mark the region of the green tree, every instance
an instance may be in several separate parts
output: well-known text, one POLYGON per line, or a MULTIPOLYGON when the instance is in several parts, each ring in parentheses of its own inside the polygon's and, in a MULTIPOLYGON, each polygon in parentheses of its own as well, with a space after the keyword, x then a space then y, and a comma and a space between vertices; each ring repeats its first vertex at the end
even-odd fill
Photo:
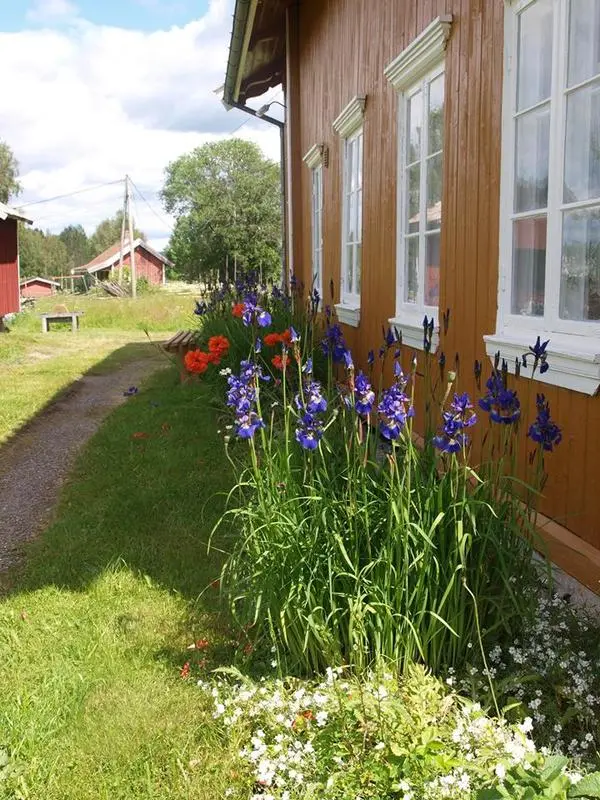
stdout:
POLYGON ((21 186, 18 180, 19 172, 19 165, 10 147, 4 141, 0 140, 0 202, 7 203, 10 197, 18 195, 21 190, 21 186))
POLYGON ((67 262, 67 271, 85 264, 89 262, 93 256, 91 254, 90 242, 84 229, 81 225, 69 225, 59 234, 59 238, 66 247, 68 259, 67 262))
POLYGON ((190 281, 217 273, 224 278, 227 260, 231 276, 234 259, 241 270, 262 270, 264 276, 276 276, 280 273, 281 227, 280 173, 279 165, 265 158, 256 144, 240 139, 232 139, 204 145, 172 162, 166 169, 165 182, 161 195, 165 210, 176 217, 176 225, 166 254, 175 262, 177 271, 190 281))
POLYGON ((23 223, 20 227, 20 267, 21 275, 25 277, 36 276, 54 277, 68 273, 68 252, 65 245, 58 236, 38 229, 31 228, 23 223))
MULTIPOLYGON (((101 221, 89 239, 90 251, 90 260, 121 240, 121 235, 123 215, 123 210, 116 211, 115 216, 101 221)), ((134 227, 134 238, 146 239, 145 233, 134 227)))

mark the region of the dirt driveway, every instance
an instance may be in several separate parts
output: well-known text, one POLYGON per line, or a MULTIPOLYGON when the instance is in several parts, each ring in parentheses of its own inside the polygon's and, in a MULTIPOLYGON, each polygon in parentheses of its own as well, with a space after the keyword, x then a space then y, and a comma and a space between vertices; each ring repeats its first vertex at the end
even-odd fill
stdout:
POLYGON ((160 354, 154 353, 143 359, 130 362, 109 373, 86 375, 71 386, 68 391, 46 409, 11 440, 0 449, 0 572, 18 562, 24 544, 42 530, 50 519, 62 486, 78 452, 96 431, 108 413, 125 400, 123 392, 130 386, 137 386, 148 376, 167 364, 160 354))

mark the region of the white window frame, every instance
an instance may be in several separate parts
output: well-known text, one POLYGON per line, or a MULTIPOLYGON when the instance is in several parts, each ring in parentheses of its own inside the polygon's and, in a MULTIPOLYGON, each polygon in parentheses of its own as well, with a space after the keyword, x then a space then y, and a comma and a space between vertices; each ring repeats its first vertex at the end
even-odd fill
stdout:
MULTIPOLYGON (((550 369, 542 375, 536 373, 536 380, 593 395, 600 385, 600 321, 572 321, 560 319, 559 312, 562 250, 562 218, 564 210, 600 206, 600 199, 570 203, 563 203, 567 96, 583 84, 567 88, 567 60, 569 44, 569 0, 554 0, 552 84, 550 100, 550 128, 545 277, 544 317, 512 314, 513 223, 515 219, 535 217, 540 211, 514 212, 516 140, 516 117, 522 112, 517 112, 518 52, 518 15, 538 0, 505 0, 505 37, 500 220, 500 255, 496 333, 484 337, 487 353, 492 360, 498 351, 507 361, 509 368, 514 371, 515 359, 527 351, 538 335, 544 340, 549 339, 548 349, 550 369)), ((520 369, 523 376, 530 374, 532 359, 527 368, 520 369)))
POLYGON ((364 131, 363 124, 365 104, 365 97, 356 96, 343 110, 333 123, 334 130, 343 139, 342 160, 342 219, 340 293, 340 303, 335 306, 338 318, 342 323, 356 327, 360 324, 361 292, 357 287, 356 253, 360 252, 360 280, 361 288, 364 277, 362 258, 364 160, 364 131), (350 292, 346 289, 348 270, 348 218, 351 196, 360 194, 360 202, 355 202, 355 209, 358 218, 356 228, 357 238, 353 243, 353 280, 350 292), (352 187, 352 177, 349 173, 348 149, 356 144, 359 149, 359 159, 354 161, 358 168, 354 189, 352 187))
MULTIPOLYGON (((388 321, 402 334, 403 341, 415 349, 424 349, 423 319, 426 315, 435 319, 436 325, 431 344, 432 351, 438 350, 439 338, 438 308, 424 304, 424 288, 426 249, 426 212, 420 207, 419 246, 419 303, 409 303, 405 301, 405 239, 406 205, 408 198, 405 174, 405 162, 408 100, 419 89, 423 90, 424 108, 428 97, 428 88, 432 80, 445 72, 445 50, 451 33, 452 19, 450 15, 436 17, 386 68, 384 74, 398 94, 398 132, 397 163, 398 167, 397 194, 396 267, 396 297, 395 316, 388 321)), ((426 171, 422 168, 427 155, 427 131, 422 138, 420 203, 426 206, 426 171)))
POLYGON ((314 144, 303 158, 304 163, 310 168, 311 190, 311 290, 317 289, 322 301, 323 295, 323 190, 324 145, 314 144))

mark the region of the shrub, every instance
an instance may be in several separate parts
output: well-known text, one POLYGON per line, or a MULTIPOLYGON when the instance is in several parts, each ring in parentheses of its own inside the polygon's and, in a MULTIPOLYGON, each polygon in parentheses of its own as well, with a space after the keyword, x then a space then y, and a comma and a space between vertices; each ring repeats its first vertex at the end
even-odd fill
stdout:
MULTIPOLYGON (((470 464, 470 428, 478 421, 470 397, 455 390, 456 375, 439 358, 440 380, 433 380, 430 350, 433 321, 424 323, 426 408, 439 406, 440 428, 434 436, 428 421, 423 449, 414 442, 416 355, 407 374, 402 371, 402 344, 390 330, 380 350, 380 391, 374 392, 375 354, 369 356, 370 373, 357 373, 339 327, 329 315, 320 349, 327 357, 325 382, 313 378, 314 337, 309 318, 301 336, 293 329, 291 346, 281 345, 285 364, 277 397, 264 395, 270 379, 250 348, 242 360, 240 374, 229 376, 228 404, 235 413, 234 432, 249 443, 248 461, 234 445, 227 452, 240 480, 228 513, 241 526, 241 535, 225 565, 222 580, 235 616, 252 630, 257 641, 269 638, 289 669, 312 672, 342 663, 363 670, 381 658, 403 671, 417 660, 436 670, 464 663, 474 646, 484 653, 494 639, 517 631, 530 609, 530 599, 522 589, 530 577, 534 519, 513 474, 520 403, 507 384, 507 369, 495 369, 480 404, 493 429, 487 437, 493 456, 476 470, 470 464), (383 388, 384 361, 392 359, 395 378, 391 386, 383 388)), ((538 398, 538 417, 529 434, 536 444, 527 501, 544 482, 544 456, 561 439, 543 396, 538 398)), ((253 343, 260 329, 251 298, 245 326, 253 343)), ((538 369, 546 370, 545 345, 538 340, 530 355, 538 369)))

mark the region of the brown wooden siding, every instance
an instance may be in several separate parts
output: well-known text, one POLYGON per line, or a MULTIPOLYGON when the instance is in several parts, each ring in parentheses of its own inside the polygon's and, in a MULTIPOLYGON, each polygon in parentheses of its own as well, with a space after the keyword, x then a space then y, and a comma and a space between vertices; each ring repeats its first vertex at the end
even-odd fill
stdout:
POLYGON ((18 239, 17 222, 11 219, 0 221, 0 317, 8 313, 18 312, 20 308, 18 266, 18 239))
MULTIPOLYGON (((363 248, 361 328, 345 330, 359 362, 364 362, 368 350, 380 343, 381 327, 395 313, 397 131, 398 97, 384 77, 384 68, 438 15, 452 13, 453 23, 446 56, 446 76, 443 217, 441 241, 441 309, 451 308, 452 322, 443 347, 450 363, 458 350, 461 355, 460 387, 475 392, 471 368, 476 357, 488 367, 482 336, 495 331, 499 248, 500 155, 504 0, 304 0, 289 13, 298 15, 299 44, 297 53, 298 91, 287 99, 296 123, 291 131, 294 159, 291 167, 293 180, 301 182, 300 201, 294 209, 294 266, 305 281, 310 280, 310 174, 299 158, 316 142, 329 146, 329 167, 324 170, 323 249, 325 302, 330 302, 327 289, 332 278, 339 298, 341 247, 341 142, 332 130, 332 122, 355 94, 368 96, 364 123, 363 248)), ((522 438, 534 412, 536 391, 544 391, 565 434, 562 446, 548 458, 549 476, 543 504, 544 512, 594 546, 600 549, 600 506, 596 479, 600 468, 600 399, 521 379, 518 386, 524 411, 522 438)), ((522 462, 525 467, 527 452, 523 447, 522 462)))

